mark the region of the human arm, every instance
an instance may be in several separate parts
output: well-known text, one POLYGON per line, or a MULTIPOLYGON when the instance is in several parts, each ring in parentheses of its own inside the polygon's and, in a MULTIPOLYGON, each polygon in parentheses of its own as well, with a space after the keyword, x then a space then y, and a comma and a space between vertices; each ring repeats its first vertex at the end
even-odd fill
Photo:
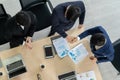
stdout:
POLYGON ((73 36, 69 36, 69 34, 66 38, 66 39, 69 43, 73 43, 77 41, 77 38, 73 36))
POLYGON ((75 37, 69 35, 65 32, 64 27, 68 27, 66 26, 65 26, 61 24, 54 28, 55 31, 64 38, 69 42, 72 43, 78 40, 75 39, 75 37))
POLYGON ((65 17, 64 19, 63 9, 62 11, 61 7, 58 7, 54 9, 52 15, 52 26, 51 30, 53 30, 53 31, 58 33, 59 34, 64 38, 68 35, 67 34, 64 29, 64 27, 67 27, 64 25, 64 21, 65 17))
POLYGON ((83 24, 79 24, 78 27, 78 29, 81 29, 83 26, 83 24))
POLYGON ((26 36, 28 36, 32 37, 36 29, 37 19, 35 15, 33 13, 29 12, 31 18, 31 22, 26 36))
POLYGON ((65 17, 64 11, 62 6, 60 6, 58 7, 53 10, 52 17, 52 29, 50 30, 54 30, 53 31, 58 33, 59 34, 64 38, 66 38, 67 41, 71 43, 74 42, 74 37, 73 36, 69 36, 65 31, 70 29, 68 28, 71 28, 71 24, 70 21, 68 21, 65 17))
POLYGON ((92 35, 96 33, 103 33, 103 28, 100 26, 96 26, 96 27, 89 29, 85 31, 78 35, 79 38, 82 39, 90 35, 92 35))
POLYGON ((84 11, 80 14, 79 19, 79 27, 78 27, 79 29, 81 25, 82 26, 84 22, 85 15, 85 11, 84 11))
POLYGON ((79 19, 79 24, 78 29, 81 29, 83 26, 85 15, 85 11, 84 11, 80 14, 79 19))
POLYGON ((73 5, 79 8, 79 13, 80 11, 79 15, 80 13, 79 18, 79 26, 78 27, 79 29, 83 27, 84 20, 86 11, 85 9, 85 5, 84 5, 83 1, 76 1, 72 2, 68 2, 69 5, 73 5))
POLYGON ((37 22, 36 16, 33 14, 31 16, 31 21, 30 26, 26 35, 26 39, 25 43, 26 47, 29 47, 27 48, 32 49, 32 43, 31 45, 32 41, 32 37, 35 31, 37 22))
POLYGON ((89 56, 90 60, 95 60, 97 58, 94 56, 90 56, 90 58, 89 56))
POLYGON ((25 45, 27 48, 32 49, 32 38, 29 36, 26 37, 25 45))
POLYGON ((81 11, 79 18, 79 26, 78 27, 79 29, 83 27, 85 16, 86 12, 84 3, 81 1, 80 1, 78 6, 80 7, 80 13, 81 11))

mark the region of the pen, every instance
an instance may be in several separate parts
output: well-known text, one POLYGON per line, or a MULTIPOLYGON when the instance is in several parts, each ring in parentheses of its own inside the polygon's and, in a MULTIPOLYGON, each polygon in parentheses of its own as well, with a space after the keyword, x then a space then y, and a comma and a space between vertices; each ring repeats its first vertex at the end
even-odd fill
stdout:
POLYGON ((38 80, 42 80, 41 77, 41 75, 39 74, 37 74, 37 78, 38 80))

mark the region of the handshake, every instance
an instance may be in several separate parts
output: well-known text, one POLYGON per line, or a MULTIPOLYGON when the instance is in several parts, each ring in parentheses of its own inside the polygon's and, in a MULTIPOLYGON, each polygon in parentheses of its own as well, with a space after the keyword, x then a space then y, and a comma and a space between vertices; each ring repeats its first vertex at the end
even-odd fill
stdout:
POLYGON ((73 43, 79 40, 79 37, 67 36, 66 39, 69 43, 73 43))

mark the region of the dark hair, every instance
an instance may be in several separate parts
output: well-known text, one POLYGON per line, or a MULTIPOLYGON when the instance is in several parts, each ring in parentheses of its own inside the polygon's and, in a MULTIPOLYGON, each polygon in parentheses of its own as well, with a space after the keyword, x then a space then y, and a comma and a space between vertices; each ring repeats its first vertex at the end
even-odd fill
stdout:
POLYGON ((66 18, 71 21, 75 21, 80 15, 81 12, 79 7, 71 5, 70 6, 68 9, 67 13, 66 14, 66 18))
POLYGON ((21 25, 25 26, 29 26, 31 22, 31 20, 30 16, 27 12, 23 11, 18 12, 15 16, 17 24, 18 23, 21 25))
POLYGON ((105 41, 105 38, 103 34, 101 33, 97 33, 93 35, 92 36, 90 40, 91 44, 95 45, 100 46, 104 45, 105 41))

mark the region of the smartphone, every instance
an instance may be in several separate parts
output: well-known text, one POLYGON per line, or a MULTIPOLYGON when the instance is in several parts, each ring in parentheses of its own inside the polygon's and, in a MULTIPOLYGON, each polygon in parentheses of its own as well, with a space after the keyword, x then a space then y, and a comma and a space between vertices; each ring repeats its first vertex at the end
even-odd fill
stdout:
POLYGON ((46 59, 54 57, 53 52, 52 45, 45 45, 44 48, 45 53, 45 57, 46 59))

